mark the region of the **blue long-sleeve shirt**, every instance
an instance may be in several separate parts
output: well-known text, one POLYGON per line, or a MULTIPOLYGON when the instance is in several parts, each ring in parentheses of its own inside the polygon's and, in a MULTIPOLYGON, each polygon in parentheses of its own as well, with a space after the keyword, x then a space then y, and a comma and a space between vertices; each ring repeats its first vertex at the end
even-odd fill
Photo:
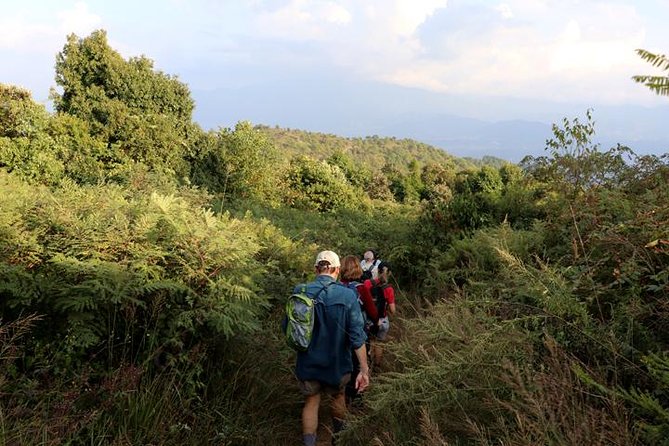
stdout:
MULTIPOLYGON (((314 282, 308 283, 306 289, 306 294, 313 298, 325 287, 318 297, 318 301, 315 307, 316 316, 311 342, 307 351, 297 353, 296 375, 301 381, 312 380, 317 380, 334 387, 338 387, 342 377, 353 370, 351 350, 360 348, 366 342, 366 335, 364 331, 364 320, 355 292, 338 282, 329 275, 319 275, 314 282)), ((296 286, 295 292, 300 291, 300 286, 296 286)))

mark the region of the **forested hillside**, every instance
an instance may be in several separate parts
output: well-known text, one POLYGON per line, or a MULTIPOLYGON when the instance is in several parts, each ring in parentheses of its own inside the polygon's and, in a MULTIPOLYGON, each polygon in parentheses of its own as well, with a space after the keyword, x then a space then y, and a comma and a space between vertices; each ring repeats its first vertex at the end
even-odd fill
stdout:
POLYGON ((295 357, 278 330, 284 304, 294 285, 312 278, 313 257, 320 249, 331 249, 343 256, 375 247, 391 265, 399 302, 382 366, 373 372, 372 384, 339 440, 346 445, 646 445, 669 444, 669 156, 641 156, 628 147, 603 148, 591 143, 596 130, 590 113, 555 124, 544 155, 514 165, 493 158, 477 164, 414 141, 378 137, 348 138, 243 123, 207 132, 192 121, 193 101, 188 87, 176 77, 156 70, 148 57, 125 59, 109 46, 104 30, 84 38, 70 35, 57 59, 52 113, 18 86, 0 84, 0 445, 100 444, 289 445, 299 443, 301 398, 293 373, 295 357))
POLYGON ((302 154, 306 154, 316 159, 328 159, 335 152, 340 152, 352 158, 359 164, 368 168, 380 170, 385 166, 393 166, 404 171, 411 163, 452 165, 456 169, 460 170, 475 167, 476 162, 481 160, 467 160, 455 157, 435 147, 409 139, 400 139, 388 137, 371 136, 363 138, 346 138, 335 135, 303 131, 294 129, 285 129, 260 125, 257 128, 266 135, 276 148, 288 157, 302 154))

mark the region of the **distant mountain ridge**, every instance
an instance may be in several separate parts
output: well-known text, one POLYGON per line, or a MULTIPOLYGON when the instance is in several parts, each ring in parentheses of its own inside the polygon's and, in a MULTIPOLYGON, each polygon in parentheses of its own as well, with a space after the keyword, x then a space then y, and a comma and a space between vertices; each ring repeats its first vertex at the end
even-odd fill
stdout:
POLYGON ((545 145, 545 141, 551 134, 551 126, 544 123, 520 120, 513 120, 493 122, 447 114, 409 116, 390 125, 383 130, 380 134, 399 135, 421 141, 457 154, 467 153, 469 157, 481 158, 485 156, 494 156, 509 160, 519 160, 523 155, 540 152, 545 145))
MULTIPOLYGON (((330 79, 314 78, 304 73, 301 78, 277 79, 270 83, 205 91, 197 90, 191 91, 196 103, 194 117, 204 128, 230 127, 240 120, 248 120, 254 123, 355 137, 378 135, 384 137, 411 138, 443 149, 456 156, 481 158, 486 155, 499 157, 514 162, 520 161, 525 155, 543 155, 546 140, 552 137, 551 125, 564 119, 582 118, 591 104, 574 104, 500 97, 479 97, 439 93, 372 82, 357 82, 334 76, 330 79)), ((638 153, 669 153, 669 133, 665 130, 669 118, 669 104, 663 106, 649 107, 622 105, 597 106, 593 111, 596 132, 595 141, 607 149, 619 143, 630 147, 638 153)))

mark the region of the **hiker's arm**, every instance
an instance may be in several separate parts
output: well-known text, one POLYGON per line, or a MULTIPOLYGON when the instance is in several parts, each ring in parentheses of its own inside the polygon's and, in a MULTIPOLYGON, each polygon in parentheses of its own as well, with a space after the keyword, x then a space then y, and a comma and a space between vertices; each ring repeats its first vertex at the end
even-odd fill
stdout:
POLYGON ((346 330, 348 334, 351 347, 356 350, 362 346, 364 346, 367 339, 364 329, 364 320, 360 306, 355 299, 348 309, 348 318, 346 330))
POLYGON ((396 310, 395 300, 394 289, 390 286, 388 286, 384 291, 384 297, 388 305, 387 307, 388 313, 393 316, 396 310))
POLYGON ((369 384, 369 370, 367 360, 367 352, 365 343, 367 337, 364 331, 364 323, 360 306, 356 303, 350 307, 349 320, 350 325, 348 328, 351 343, 360 365, 360 371, 356 378, 355 387, 360 392, 364 391, 369 384))
POLYGON ((372 321, 377 322, 379 317, 376 306, 373 300, 371 292, 371 281, 367 280, 363 285, 358 288, 360 293, 360 297, 364 308, 366 313, 372 321))
POLYGON ((367 362, 367 358, 366 345, 363 343, 359 348, 355 349, 355 353, 357 357, 360 367, 360 371, 356 377, 355 388, 360 392, 364 391, 368 387, 369 383, 369 370, 367 362))

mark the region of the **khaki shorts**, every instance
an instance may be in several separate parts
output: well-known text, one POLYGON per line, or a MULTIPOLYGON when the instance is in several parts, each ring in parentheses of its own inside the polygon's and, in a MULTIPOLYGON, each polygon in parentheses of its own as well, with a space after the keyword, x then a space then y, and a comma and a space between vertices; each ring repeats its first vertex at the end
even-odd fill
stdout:
POLYGON ((337 395, 343 392, 347 384, 351 378, 351 374, 349 373, 342 376, 341 380, 338 387, 334 387, 316 380, 298 381, 298 383, 301 393, 305 396, 311 396, 322 392, 331 395, 337 395))

